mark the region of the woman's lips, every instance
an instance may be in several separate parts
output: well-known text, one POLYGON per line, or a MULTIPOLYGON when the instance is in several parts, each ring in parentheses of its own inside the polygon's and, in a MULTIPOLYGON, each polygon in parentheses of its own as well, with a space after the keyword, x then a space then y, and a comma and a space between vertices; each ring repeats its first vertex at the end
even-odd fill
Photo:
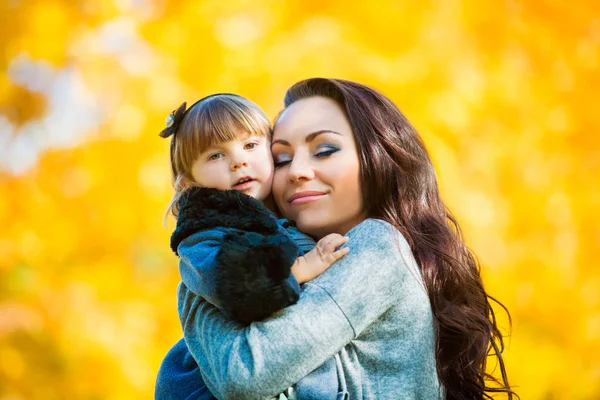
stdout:
POLYGON ((301 191, 303 192, 298 192, 291 195, 288 199, 290 204, 295 205, 303 204, 315 201, 325 197, 326 193, 318 191, 301 191))

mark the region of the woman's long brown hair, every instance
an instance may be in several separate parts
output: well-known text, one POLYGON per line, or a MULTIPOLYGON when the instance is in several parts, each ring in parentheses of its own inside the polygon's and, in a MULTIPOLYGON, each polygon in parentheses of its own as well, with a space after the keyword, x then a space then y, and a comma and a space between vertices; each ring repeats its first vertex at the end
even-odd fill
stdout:
POLYGON ((343 108, 353 130, 358 150, 363 198, 368 217, 382 219, 394 225, 406 238, 420 267, 433 311, 436 334, 436 346, 435 351, 438 376, 446 391, 446 399, 491 399, 492 394, 505 393, 509 398, 518 397, 510 388, 502 355, 504 348, 503 337, 498 328, 491 301, 497 302, 508 314, 507 308, 485 292, 477 260, 464 243, 459 225, 440 198, 435 172, 427 151, 419 135, 399 109, 384 95, 363 85, 345 80, 314 78, 295 83, 286 93, 285 107, 303 98, 318 96, 333 99, 343 108), (486 372, 487 357, 495 357, 500 368, 501 380, 486 372))

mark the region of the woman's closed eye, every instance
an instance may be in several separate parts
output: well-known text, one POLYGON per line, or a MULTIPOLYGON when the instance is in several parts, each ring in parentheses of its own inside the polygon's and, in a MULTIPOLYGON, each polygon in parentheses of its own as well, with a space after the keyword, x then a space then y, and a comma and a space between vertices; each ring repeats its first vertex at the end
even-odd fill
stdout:
POLYGON ((284 154, 274 155, 274 168, 277 169, 282 167, 288 164, 292 161, 292 159, 289 154, 283 153, 284 154))
POLYGON ((318 151, 314 156, 318 158, 328 157, 329 156, 339 151, 340 149, 341 148, 335 146, 329 145, 325 145, 323 146, 319 146, 318 151))

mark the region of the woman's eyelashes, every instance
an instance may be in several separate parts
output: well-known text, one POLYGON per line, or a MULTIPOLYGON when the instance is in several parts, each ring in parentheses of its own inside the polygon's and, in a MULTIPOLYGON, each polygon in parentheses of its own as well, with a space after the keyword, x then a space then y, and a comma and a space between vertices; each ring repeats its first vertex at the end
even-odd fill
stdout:
MULTIPOLYGON (((328 157, 337 152, 341 150, 339 147, 332 145, 322 145, 316 148, 316 152, 311 156, 317 159, 320 159, 328 157)), ((274 165, 275 169, 280 168, 292 162, 293 158, 292 156, 286 153, 281 153, 283 154, 274 155, 274 165)))
POLYGON ((274 155, 274 168, 277 169, 286 165, 290 163, 292 159, 291 158, 288 153, 282 153, 284 154, 274 155))
POLYGON ((317 148, 317 152, 314 156, 318 158, 328 157, 329 156, 339 151, 340 149, 339 147, 332 145, 326 144, 328 145, 321 145, 317 148))

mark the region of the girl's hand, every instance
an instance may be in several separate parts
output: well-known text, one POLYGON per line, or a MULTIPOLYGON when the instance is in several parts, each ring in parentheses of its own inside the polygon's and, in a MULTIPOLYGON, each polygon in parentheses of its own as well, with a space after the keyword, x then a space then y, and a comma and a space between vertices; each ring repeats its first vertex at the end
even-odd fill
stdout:
POLYGON ((298 258, 290 270, 294 275, 297 281, 301 284, 309 281, 317 277, 330 267, 333 263, 346 255, 349 251, 349 247, 339 248, 349 240, 349 237, 334 233, 326 236, 319 240, 313 250, 298 258))

